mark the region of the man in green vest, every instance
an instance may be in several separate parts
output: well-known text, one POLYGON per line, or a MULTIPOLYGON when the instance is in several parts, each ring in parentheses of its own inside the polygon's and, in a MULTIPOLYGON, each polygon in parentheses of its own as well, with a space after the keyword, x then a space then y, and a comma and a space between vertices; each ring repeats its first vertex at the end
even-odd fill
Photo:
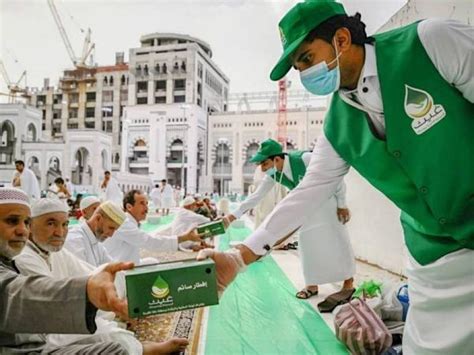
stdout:
POLYGON ((267 219, 241 246, 226 253, 203 251, 201 257, 212 256, 216 261, 220 286, 225 288, 245 266, 264 256, 273 244, 299 228, 303 223, 304 215, 319 208, 330 197, 351 166, 401 209, 401 222, 408 251, 407 275, 409 279, 410 308, 408 313, 403 341, 404 354, 471 354, 474 347, 472 332, 474 281, 474 142, 471 136, 474 131, 474 27, 450 20, 429 19, 368 38, 359 14, 347 16, 341 4, 327 0, 314 0, 296 4, 278 24, 284 53, 270 74, 272 80, 279 80, 293 67, 300 72, 301 81, 307 90, 316 95, 334 94, 326 117, 323 135, 318 141, 303 181, 278 205, 267 219))
MULTIPOLYGON (((353 277, 355 273, 355 260, 354 255, 345 223, 349 220, 350 215, 345 202, 346 187, 342 180, 336 191, 317 212, 312 215, 301 228, 299 239, 302 268, 306 287, 296 294, 297 298, 306 299, 318 294, 318 285, 336 282, 344 280, 343 290, 351 290, 353 286, 353 277)), ((283 185, 291 191, 296 187, 303 178, 310 162, 312 153, 304 151, 292 151, 288 153, 284 153, 281 145, 273 139, 268 139, 261 143, 259 150, 249 161, 259 165, 266 176, 256 191, 245 200, 240 206, 224 219, 230 223, 255 207, 273 188, 276 183, 283 185)), ((344 291, 341 295, 346 294, 350 295, 351 291, 344 291)))

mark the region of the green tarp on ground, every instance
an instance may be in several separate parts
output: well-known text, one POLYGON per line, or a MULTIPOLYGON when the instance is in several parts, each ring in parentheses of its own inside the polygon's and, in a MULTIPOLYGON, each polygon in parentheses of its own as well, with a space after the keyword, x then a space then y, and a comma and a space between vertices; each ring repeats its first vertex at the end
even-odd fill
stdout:
MULTIPOLYGON (((210 308, 205 347, 205 355, 222 355, 257 354, 261 355, 280 354, 320 354, 329 355, 348 354, 344 345, 340 343, 321 317, 307 302, 299 300, 295 297, 296 290, 272 257, 267 257, 262 261, 252 264, 245 273, 239 275, 237 280, 231 285, 222 298, 219 305, 210 308)), ((237 229, 231 228, 225 235, 221 236, 219 248, 223 250, 227 249, 230 240, 243 240, 251 231, 247 229, 237 229)))

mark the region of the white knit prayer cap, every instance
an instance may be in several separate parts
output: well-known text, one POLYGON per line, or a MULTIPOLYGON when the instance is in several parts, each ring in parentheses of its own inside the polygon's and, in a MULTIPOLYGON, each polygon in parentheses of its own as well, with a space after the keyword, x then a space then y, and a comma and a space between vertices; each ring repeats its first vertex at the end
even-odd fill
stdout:
POLYGON ((94 204, 102 202, 100 200, 100 199, 95 196, 88 196, 82 199, 81 198, 80 206, 80 210, 83 210, 89 207, 94 204))
POLYGON ((68 214, 69 211, 65 204, 61 200, 53 198, 45 198, 37 200, 33 203, 31 208, 32 210, 31 217, 34 218, 45 214, 58 212, 62 212, 68 214))
POLYGON ((181 203, 181 207, 184 207, 192 204, 196 202, 194 197, 190 196, 187 196, 181 203))
POLYGON ((0 204, 19 204, 24 205, 30 208, 29 198, 25 192, 17 188, 9 187, 1 187, 0 190, 0 204))
POLYGON ((124 211, 118 205, 111 201, 107 201, 102 203, 99 207, 99 209, 113 221, 119 225, 119 226, 122 225, 126 218, 126 215, 124 211))

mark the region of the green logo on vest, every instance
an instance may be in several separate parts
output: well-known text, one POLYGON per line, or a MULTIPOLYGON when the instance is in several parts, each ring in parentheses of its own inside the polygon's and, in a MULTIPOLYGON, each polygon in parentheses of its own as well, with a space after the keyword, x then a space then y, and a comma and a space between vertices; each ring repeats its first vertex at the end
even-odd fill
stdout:
POLYGON ((160 298, 158 299, 165 298, 169 293, 169 286, 167 282, 159 276, 158 276, 154 283, 152 287, 152 295, 156 298, 160 298))
POLYGON ((443 118, 446 116, 446 112, 443 106, 439 104, 434 104, 432 96, 426 91, 405 85, 405 102, 404 107, 407 115, 414 120, 412 123, 412 127, 416 134, 419 135, 425 132, 433 126, 443 118))

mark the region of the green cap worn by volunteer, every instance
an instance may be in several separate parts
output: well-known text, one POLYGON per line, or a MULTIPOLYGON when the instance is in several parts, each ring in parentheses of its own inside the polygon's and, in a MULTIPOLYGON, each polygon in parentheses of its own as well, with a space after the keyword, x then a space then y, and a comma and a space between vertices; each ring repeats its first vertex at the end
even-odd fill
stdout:
MULTIPOLYGON (((414 258, 422 265, 427 265, 448 254, 464 248, 474 249, 474 145, 468 132, 474 132, 474 105, 464 98, 454 86, 444 80, 428 56, 418 36, 418 22, 374 36, 375 40, 376 63, 382 99, 386 138, 378 137, 368 123, 367 113, 343 101, 336 92, 332 97, 331 104, 324 121, 324 133, 332 146, 341 157, 402 210, 401 220, 407 246, 414 258)), ((296 4, 279 23, 280 33, 284 52, 269 76, 275 81, 284 76, 291 67, 291 56, 312 30, 331 17, 345 14, 343 6, 333 1, 312 1, 296 4)))
POLYGON ((276 141, 272 139, 268 139, 261 143, 261 144, 259 149, 255 155, 250 159, 250 162, 259 164, 263 162, 273 156, 280 155, 278 154, 283 154, 283 150, 281 145, 276 141))
POLYGON ((285 76, 292 66, 291 56, 303 42, 309 32, 328 19, 337 15, 346 15, 343 5, 334 1, 325 0, 323 1, 308 1, 298 4, 291 9, 279 23, 280 36, 284 51, 278 62, 270 74, 271 80, 278 80, 285 76))
MULTIPOLYGON (((295 150, 286 154, 287 156, 288 162, 292 175, 292 180, 282 172, 278 171, 271 175, 274 180, 291 190, 295 188, 303 178, 306 172, 306 166, 303 160, 303 156, 306 151, 301 151, 295 150)), ((260 147, 256 154, 250 159, 250 162, 260 164, 271 157, 278 155, 283 154, 282 146, 276 141, 272 139, 268 139, 261 143, 260 147)))

